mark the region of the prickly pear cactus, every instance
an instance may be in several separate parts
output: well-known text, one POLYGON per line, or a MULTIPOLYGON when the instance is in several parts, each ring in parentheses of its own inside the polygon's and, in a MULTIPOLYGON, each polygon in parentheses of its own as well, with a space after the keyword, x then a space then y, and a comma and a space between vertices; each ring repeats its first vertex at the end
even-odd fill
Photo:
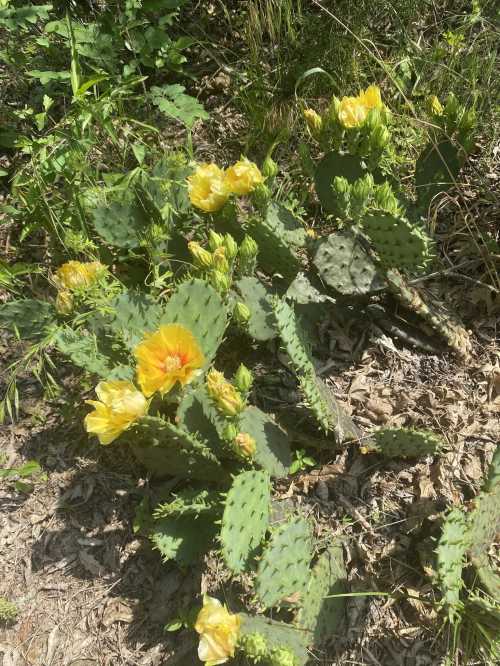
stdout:
POLYGON ((363 295, 379 290, 384 287, 384 282, 374 262, 362 246, 359 239, 351 231, 344 231, 329 236, 324 240, 320 242, 313 261, 323 281, 330 287, 344 295, 363 295))
POLYGON ((424 230, 417 224, 403 217, 399 217, 381 212, 375 212, 364 216, 360 223, 361 229, 371 242, 384 268, 395 268, 413 273, 419 273, 427 269, 434 257, 434 243, 424 230))
POLYGON ((257 575, 255 581, 255 592, 261 603, 267 608, 277 605, 288 597, 296 597, 299 602, 306 590, 309 579, 310 571, 309 567, 312 556, 312 532, 310 524, 305 518, 297 516, 276 528, 264 550, 258 566, 257 575))
POLYGON ((187 488, 177 493, 168 501, 162 501, 155 507, 154 514, 155 519, 166 518, 172 516, 191 516, 195 517, 203 514, 216 512, 221 509, 221 496, 218 492, 205 489, 197 489, 187 488))
POLYGON ((158 328, 160 319, 162 312, 161 306, 151 297, 146 294, 130 290, 118 295, 111 305, 114 317, 110 324, 113 330, 119 334, 128 348, 133 349, 142 340, 145 332, 152 332, 158 328))
POLYGON ((420 209, 426 210, 433 199, 441 193, 447 191, 454 186, 461 166, 462 158, 459 149, 449 141, 446 140, 438 144, 430 143, 425 147, 417 160, 415 176, 417 195, 417 202, 420 209))
POLYGON ((239 430, 249 434, 255 439, 256 449, 253 459, 256 464, 265 470, 273 477, 282 477, 287 476, 291 462, 291 452, 288 437, 285 431, 269 416, 256 407, 250 405, 239 417, 239 430))
POLYGON ((199 386, 196 389, 186 392, 179 405, 176 417, 180 425, 186 430, 198 436, 203 440, 210 442, 211 447, 218 457, 227 457, 227 452, 224 448, 222 442, 226 421, 221 415, 208 395, 205 386, 199 386))
POLYGON ((490 561, 489 553, 495 543, 498 543, 498 535, 500 531, 500 484, 496 483, 489 492, 482 493, 475 499, 475 508, 469 517, 470 535, 469 556, 482 584, 489 594, 496 600, 500 599, 500 575, 492 560, 490 561))
POLYGON ((283 239, 289 245, 297 247, 302 247, 305 245, 307 236, 303 225, 299 219, 294 216, 292 212, 277 202, 271 202, 267 208, 265 220, 265 224, 273 231, 274 235, 283 239))
MULTIPOLYGON (((309 661, 309 654, 306 647, 310 641, 310 636, 307 631, 301 630, 282 622, 275 621, 263 616, 252 616, 241 612, 241 636, 239 644, 240 649, 246 654, 247 637, 251 637, 250 646, 253 651, 256 647, 260 651, 265 643, 266 651, 264 663, 268 660, 273 650, 284 649, 290 650, 296 660, 293 666, 303 666, 309 661)), ((250 653, 248 658, 252 658, 250 653)))
POLYGON ((170 298, 160 320, 160 324, 178 323, 184 326, 191 331, 200 345, 205 356, 208 365, 214 357, 221 342, 226 328, 228 316, 227 307, 223 302, 219 294, 205 281, 198 279, 193 279, 179 285, 176 291, 170 298))
POLYGON ((484 487, 484 491, 488 492, 492 491, 496 486, 500 485, 500 444, 498 444, 489 467, 487 480, 484 487))
POLYGON ((460 595, 463 585, 462 571, 465 562, 466 552, 469 544, 468 540, 467 521, 463 512, 456 507, 447 516, 443 525, 443 531, 436 551, 437 557, 437 574, 444 602, 448 610, 450 621, 454 618, 461 606, 460 595))
POLYGON ((258 258, 258 263, 264 271, 270 274, 278 273, 286 279, 291 281, 299 270, 301 265, 298 257, 293 248, 283 236, 282 234, 276 232, 275 226, 268 225, 265 219, 263 219, 257 216, 248 218, 247 225, 247 230, 249 235, 254 239, 257 244, 259 249, 258 258))
POLYGON ((329 296, 322 294, 311 282, 308 276, 301 272, 295 278, 288 288, 285 295, 286 299, 291 300, 300 305, 307 305, 323 303, 335 303, 335 299, 329 296))
POLYGON ((255 339, 259 341, 267 341, 277 336, 277 330, 274 321, 274 316, 270 300, 270 295, 265 286, 256 277, 243 277, 234 284, 242 300, 250 311, 250 318, 247 324, 248 333, 255 339))
POLYGON ((439 453, 443 445, 442 439, 438 436, 430 431, 420 430, 409 428, 384 428, 373 432, 374 444, 366 448, 364 452, 376 452, 388 458, 416 458, 428 455, 434 455, 439 453))
POLYGON ((328 596, 345 593, 347 576, 341 544, 336 544, 329 547, 319 558, 311 573, 308 585, 302 601, 302 605, 297 616, 297 625, 301 628, 310 631, 313 636, 313 643, 315 647, 321 647, 324 643, 338 634, 345 612, 345 598, 328 596))
POLYGON ((228 479, 227 465, 223 466, 212 451, 209 444, 186 430, 158 417, 148 416, 142 418, 139 423, 127 432, 126 437, 131 444, 135 455, 154 477, 161 478, 172 476, 179 476, 183 478, 222 483, 228 479))
POLYGON ((176 560, 181 566, 187 566, 199 560, 209 549, 216 535, 217 528, 211 515, 196 517, 188 515, 163 518, 155 522, 151 531, 150 536, 154 548, 161 553, 163 561, 176 560))
POLYGON ((351 184, 364 176, 366 172, 363 168, 361 159, 358 157, 337 152, 330 152, 324 156, 317 166, 314 177, 316 191, 324 210, 329 213, 337 214, 341 213, 332 187, 335 177, 343 177, 351 184))
POLYGON ((326 432, 333 431, 339 442, 359 438, 359 433, 349 417, 336 402, 333 396, 329 395, 326 388, 316 374, 309 350, 309 346, 302 329, 295 315, 293 308, 283 300, 276 298, 272 301, 277 325, 282 340, 299 380, 301 390, 305 397, 307 406, 311 410, 319 424, 326 432))
POLYGON ((48 302, 32 299, 23 299, 10 301, 0 306, 0 329, 3 328, 18 332, 19 336, 23 339, 28 339, 37 340, 43 338, 47 333, 48 327, 56 321, 56 313, 52 305, 48 302))
POLYGON ((235 573, 243 572, 260 544, 267 530, 269 520, 271 488, 269 474, 264 471, 251 470, 242 472, 235 477, 226 498, 220 537, 222 545, 222 553, 227 566, 235 573))
POLYGON ((97 233, 109 244, 116 247, 132 249, 140 246, 142 238, 151 221, 144 207, 137 199, 134 193, 120 192, 120 201, 107 201, 104 193, 88 191, 82 198, 82 203, 90 215, 97 233))

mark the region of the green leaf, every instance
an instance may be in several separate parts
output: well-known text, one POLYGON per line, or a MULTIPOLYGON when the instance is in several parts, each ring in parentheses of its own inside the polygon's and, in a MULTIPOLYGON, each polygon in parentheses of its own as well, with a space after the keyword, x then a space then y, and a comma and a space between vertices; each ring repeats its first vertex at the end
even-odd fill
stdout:
POLYGON ((159 110, 169 116, 177 119, 184 123, 187 127, 191 127, 197 119, 201 119, 205 120, 209 118, 209 114, 204 109, 202 104, 195 98, 185 93, 185 87, 179 84, 173 84, 160 87, 156 86, 152 87, 150 95, 152 103, 157 106, 159 110))
POLYGON ((31 70, 26 73, 29 77, 38 79, 42 85, 46 85, 51 81, 62 81, 67 80, 71 78, 70 72, 66 71, 51 71, 31 70))

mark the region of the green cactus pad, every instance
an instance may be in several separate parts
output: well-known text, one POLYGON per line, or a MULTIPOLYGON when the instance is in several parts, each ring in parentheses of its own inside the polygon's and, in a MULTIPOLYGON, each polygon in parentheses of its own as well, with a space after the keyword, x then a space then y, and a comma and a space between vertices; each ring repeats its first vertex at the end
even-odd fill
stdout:
POLYGON ((259 341, 264 341, 269 340, 277 336, 277 331, 274 320, 274 316, 270 300, 270 294, 264 285, 256 277, 243 277, 235 283, 236 289, 241 297, 242 301, 247 305, 251 313, 250 318, 247 324, 248 333, 255 339, 259 341))
POLYGON ((485 491, 489 492, 493 490, 496 486, 500 485, 500 444, 498 444, 496 450, 494 454, 488 471, 488 476, 484 488, 485 491))
POLYGON ((329 296, 320 293, 320 291, 313 285, 308 277, 303 273, 299 273, 294 280, 289 286, 286 292, 286 298, 300 305, 306 305, 322 303, 335 303, 335 299, 329 296))
POLYGON ((127 380, 131 381, 134 377, 134 369, 130 366, 119 363, 117 358, 111 358, 99 350, 99 340, 95 334, 80 330, 76 331, 68 327, 58 329, 55 340, 55 343, 59 351, 67 357, 75 365, 89 372, 105 379, 127 380))
POLYGON ((384 428, 373 432, 374 443, 373 448, 368 449, 368 452, 376 452, 388 458, 416 458, 428 455, 436 455, 441 451, 443 444, 443 440, 437 435, 429 431, 406 428, 384 428))
POLYGON ((277 236, 283 239, 287 244, 297 247, 304 247, 307 238, 304 226, 298 218, 290 211, 282 205, 276 202, 271 202, 267 208, 265 223, 273 232, 277 236))
POLYGON ((269 473, 273 477, 282 477, 287 476, 291 462, 291 454, 289 442, 286 432, 269 416, 256 407, 250 406, 239 416, 239 431, 249 433, 256 441, 256 450, 254 456, 254 462, 269 473))
POLYGON ((198 279, 193 279, 180 284, 169 300, 161 317, 160 324, 178 323, 190 330, 198 342, 206 358, 207 366, 214 357, 222 341, 226 327, 228 318, 227 306, 223 302, 219 294, 205 281, 198 279))
POLYGON ((257 634, 265 639, 269 651, 279 648, 286 648, 292 651, 297 661, 297 666, 303 666, 309 661, 309 654, 307 650, 307 646, 310 641, 310 636, 307 631, 301 630, 282 622, 275 621, 263 616, 252 616, 244 613, 240 613, 242 638, 247 635, 257 634))
POLYGON ((358 438, 360 434, 348 415, 344 412, 316 374, 309 350, 309 344, 291 306, 283 300, 274 298, 273 305, 276 321, 283 343, 298 377, 300 387, 305 397, 307 406, 311 410, 319 424, 326 432, 333 431, 337 440, 341 442, 358 438))
POLYGON ((243 572, 260 544, 267 530, 269 520, 271 487, 268 472, 255 470, 242 472, 234 478, 233 483, 227 495, 224 510, 220 537, 222 545, 222 553, 227 566, 235 573, 243 572))
POLYGON ((274 530, 259 562, 255 584, 255 592, 261 603, 267 608, 277 605, 287 597, 297 594, 299 602, 305 593, 309 579, 310 571, 309 567, 312 556, 312 532, 310 523, 301 516, 295 516, 274 530))
POLYGON ((489 594, 496 600, 500 599, 500 575, 489 557, 489 552, 493 544, 498 542, 498 535, 500 531, 500 484, 496 483, 490 491, 479 495, 475 502, 475 508, 469 517, 470 533, 470 541, 469 556, 482 584, 489 594))
POLYGON ((130 290, 121 294, 112 302, 111 306, 114 314, 114 318, 111 323, 112 329, 121 335, 127 347, 132 350, 143 338, 145 333, 155 331, 158 327, 162 310, 160 305, 151 297, 146 294, 130 290))
POLYGON ((227 422, 221 415, 208 395, 205 386, 200 386, 193 390, 186 392, 179 405, 177 413, 177 418, 180 425, 186 430, 198 436, 205 441, 209 441, 211 447, 218 457, 228 456, 222 444, 223 433, 227 422))
POLYGON ((277 273, 291 281, 300 269, 301 264, 299 259, 292 247, 279 231, 273 226, 268 225, 265 220, 257 216, 249 218, 247 222, 247 229, 248 233, 256 242, 259 248, 257 260, 260 267, 266 272, 272 275, 277 273))
POLYGON ((187 566, 199 560, 209 549, 216 535, 217 527, 210 516, 196 518, 192 516, 173 516, 159 520, 154 523, 150 536, 154 548, 161 552, 163 561, 176 560, 181 566, 187 566))
POLYGON ((4 328, 13 331, 17 330, 22 339, 38 340, 42 338, 47 334, 47 330, 50 325, 56 321, 56 313, 52 305, 48 302, 32 299, 24 299, 10 301, 4 304, 0 305, 0 329, 4 328))
POLYGON ((374 262, 362 246, 359 238, 350 231, 344 231, 336 234, 332 234, 320 243, 314 257, 313 262, 324 282, 330 287, 344 295, 359 295, 366 294, 379 290, 384 287, 384 281, 380 275, 374 262))
POLYGON ((87 192, 81 201, 90 215, 97 233, 109 244, 116 247, 132 249, 140 246, 141 240, 151 221, 145 209, 137 199, 134 193, 128 193, 122 190, 118 201, 108 201, 108 192, 104 190, 100 192, 87 192))
POLYGON ((433 143, 428 144, 423 150, 416 162, 415 180, 417 193, 417 203, 422 210, 426 210, 433 199, 441 193, 447 191, 454 186, 461 166, 461 159, 459 149, 446 139, 437 145, 433 143))
POLYGON ((331 595, 342 594, 346 592, 346 586, 347 574, 344 562, 343 553, 341 544, 335 544, 330 547, 320 556, 311 573, 308 585, 302 601, 302 606, 297 616, 297 623, 300 628, 310 631, 314 635, 313 643, 315 647, 321 647, 338 632, 345 613, 345 599, 341 597, 333 598, 327 598, 331 595))
POLYGON ((395 268, 413 273, 419 273, 426 269, 434 258, 434 243, 420 225, 405 218, 391 215, 387 213, 379 212, 365 215, 360 223, 361 229, 371 242, 384 268, 395 268))
POLYGON ((437 574, 444 601, 448 610, 451 621, 460 609, 460 595, 463 585, 462 573, 468 544, 467 520, 464 513, 456 507, 447 516, 444 523, 442 532, 436 552, 437 556, 437 574))
POLYGON ((319 163, 316 169, 314 178, 316 191, 319 199, 324 210, 329 213, 337 213, 339 212, 332 186, 334 178, 338 176, 343 177, 351 184, 364 176, 366 172, 363 168, 361 159, 352 155, 342 154, 334 151, 325 155, 319 163))
POLYGON ((154 516, 156 520, 173 516, 198 516, 202 514, 217 512, 221 507, 221 496, 218 492, 205 489, 197 489, 187 488, 177 493, 168 501, 162 501, 155 507, 154 516))
POLYGON ((158 417, 147 416, 142 418, 126 435, 131 444, 135 455, 154 477, 161 478, 171 476, 223 483, 227 481, 229 473, 216 457, 208 444, 186 430, 158 417))

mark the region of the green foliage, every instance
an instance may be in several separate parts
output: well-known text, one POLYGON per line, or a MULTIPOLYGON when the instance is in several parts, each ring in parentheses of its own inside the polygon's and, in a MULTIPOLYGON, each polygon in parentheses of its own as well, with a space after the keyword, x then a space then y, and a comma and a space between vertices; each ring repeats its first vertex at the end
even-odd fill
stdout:
POLYGON ((441 590, 450 620, 461 610, 460 594, 463 587, 462 573, 465 562, 466 553, 468 546, 467 520, 465 514, 459 509, 455 507, 447 516, 443 525, 443 529, 436 552, 437 556, 437 572, 441 590))
POLYGON ((440 453, 443 445, 442 439, 433 433, 428 431, 409 428, 388 428, 379 429, 373 433, 374 442, 373 446, 369 444, 365 449, 369 452, 374 451, 388 458, 416 458, 428 455, 435 455, 440 453))
POLYGON ((179 120, 190 128, 198 118, 205 120, 209 118, 209 114, 204 110, 203 105, 198 102, 195 98, 185 93, 185 87, 178 84, 173 84, 160 87, 156 86, 152 87, 150 93, 152 103, 162 112, 168 116, 179 120))
POLYGON ((500 446, 498 444, 489 467, 487 480, 483 489, 487 492, 492 492, 500 483, 500 446))
POLYGON ((269 416, 256 407, 250 406, 245 409, 239 417, 238 424, 239 431, 250 434, 255 439, 256 449, 253 459, 257 465, 268 472, 271 477, 283 477, 288 474, 291 462, 291 454, 289 440, 286 432, 269 416))
POLYGON ((270 481, 268 473, 264 471, 244 471, 235 477, 226 498, 220 535, 223 557, 229 569, 235 573, 239 573, 245 570, 262 540, 268 527, 270 504, 270 481))
POLYGON ((255 583, 255 591, 258 598, 264 607, 268 608, 282 603, 286 597, 302 597, 306 590, 310 574, 309 566, 312 558, 312 532, 310 523, 304 518, 297 515, 281 525, 273 531, 259 561, 255 583))
POLYGON ((254 616, 241 612, 241 636, 239 646, 245 654, 247 645, 253 653, 256 647, 261 649, 264 642, 267 648, 266 659, 274 649, 284 649, 292 652, 296 661, 294 666, 303 666, 309 661, 309 655, 306 648, 309 642, 309 636, 307 632, 296 628, 291 625, 273 620, 263 616, 254 616), (251 637, 249 641, 247 637, 251 637))
POLYGON ((19 610, 16 604, 10 601, 3 597, 0 597, 0 621, 5 622, 10 622, 15 620, 19 614, 19 610))
POLYGON ((163 561, 176 560, 181 566, 187 566, 199 560, 208 550, 216 535, 216 527, 211 519, 201 515, 196 521, 189 515, 182 515, 163 518, 155 522, 149 536, 155 548, 160 551, 163 561))
POLYGON ((482 584, 494 600, 500 600, 500 575, 494 564, 490 559, 489 554, 492 544, 496 543, 500 527, 500 484, 496 484, 487 492, 482 493, 475 499, 475 507, 469 518, 470 529, 469 556, 482 584))
POLYGON ((20 300, 14 300, 0 305, 0 328, 4 328, 17 333, 22 339, 39 340, 47 335, 49 328, 56 322, 56 313, 53 307, 50 303, 43 301, 31 299, 24 299, 20 300))
POLYGON ((69 327, 65 327, 58 330, 55 339, 55 343, 59 351, 67 357, 72 363, 86 371, 105 379, 116 379, 131 380, 134 374, 133 367, 120 363, 116 363, 119 358, 118 354, 110 355, 102 352, 99 346, 98 339, 95 334, 81 330, 76 331, 69 327))
POLYGON ((256 277, 243 277, 234 284, 242 300, 248 307, 250 311, 250 317, 247 323, 247 329, 249 334, 255 339, 259 341, 265 341, 276 337, 277 333, 274 321, 274 316, 270 299, 270 294, 264 285, 256 277))
POLYGON ((460 151, 450 141, 446 140, 437 144, 431 143, 424 148, 417 161, 415 174, 418 204, 421 209, 426 209, 435 197, 455 186, 461 164, 460 151))
POLYGON ((149 295, 142 292, 129 290, 123 292, 115 298, 110 307, 114 316, 110 324, 112 328, 123 340, 126 346, 132 351, 143 338, 145 332, 154 332, 158 327, 162 310, 160 305, 149 295))
POLYGON ((166 518, 172 516, 198 516, 202 514, 212 513, 221 507, 221 497, 219 493, 205 489, 197 489, 187 488, 175 494, 174 498, 167 501, 160 502, 155 508, 154 515, 154 519, 166 518))

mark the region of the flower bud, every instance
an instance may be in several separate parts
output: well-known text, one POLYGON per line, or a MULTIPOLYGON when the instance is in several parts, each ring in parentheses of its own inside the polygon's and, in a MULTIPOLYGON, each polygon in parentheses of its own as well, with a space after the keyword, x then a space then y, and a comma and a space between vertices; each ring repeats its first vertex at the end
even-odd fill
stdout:
POLYGON ((224 236, 218 233, 211 229, 208 235, 208 245, 211 252, 213 252, 219 247, 223 245, 224 241, 224 236))
POLYGON ((239 639, 238 645, 248 659, 257 662, 261 661, 265 659, 268 651, 268 645, 265 636, 256 632, 254 633, 243 634, 239 639))
POLYGON ((234 423, 230 422, 224 428, 223 433, 223 439, 228 442, 232 443, 236 438, 239 432, 238 427, 234 423))
POLYGON ((253 374, 244 364, 240 364, 240 365, 234 377, 234 383, 236 387, 241 393, 246 394, 249 392, 253 383, 253 374))
POLYGON ((224 247, 226 251, 226 255, 229 260, 230 261, 235 258, 238 252, 238 246, 231 234, 227 233, 224 237, 224 247))
POLYGON ((212 285, 219 293, 224 294, 228 292, 231 285, 231 281, 229 275, 218 270, 215 270, 210 273, 210 281, 212 285))
POLYGON ((362 215, 365 211, 373 194, 374 182, 373 178, 371 174, 365 174, 367 176, 357 179, 351 187, 351 212, 354 217, 362 215))
POLYGON ((311 109, 305 109, 303 113, 307 126, 313 137, 317 138, 321 132, 323 124, 322 118, 315 110, 311 109))
POLYGON ((444 108, 436 95, 432 95, 428 97, 426 103, 427 109, 430 114, 436 116, 443 116, 444 108))
POLYGON ((399 208, 397 199, 394 194, 391 185, 386 181, 374 189, 374 203, 376 207, 388 212, 395 215, 398 212, 399 208))
POLYGON ((470 109, 463 112, 459 120, 457 129, 464 135, 466 135, 471 132, 471 131, 475 125, 476 119, 475 109, 470 109))
POLYGON ((368 133, 373 131, 376 128, 380 127, 382 123, 382 118, 381 111, 377 108, 372 108, 368 113, 363 127, 368 133))
POLYGON ((249 458, 253 457, 256 449, 256 442, 254 438, 247 433, 239 432, 234 440, 233 445, 236 451, 244 457, 249 458))
POLYGON ((251 316, 251 312, 247 305, 241 302, 237 302, 234 307, 233 314, 233 318, 238 325, 243 326, 249 321, 251 316))
POLYGON ((294 653, 288 648, 284 647, 278 647, 274 648, 268 656, 268 660, 269 666, 297 666, 297 660, 294 653))
POLYGON ((190 252, 193 257, 195 263, 198 267, 206 269, 212 267, 213 258, 210 252, 202 248, 200 244, 194 241, 190 241, 188 244, 188 248, 190 252))
POLYGON ((454 128, 459 110, 459 104, 457 98, 452 91, 448 96, 445 106, 444 110, 444 114, 449 125, 454 128))
POLYGON ((336 176, 333 180, 332 187, 335 198, 335 201, 339 214, 347 217, 350 205, 350 196, 351 186, 345 177, 341 176, 336 176))
POLYGON ((222 373, 212 368, 207 375, 207 390, 210 396, 215 402, 217 407, 224 415, 233 417, 240 413, 245 407, 245 403, 242 397, 235 387, 231 383, 227 381, 222 373))
POLYGON ((374 128, 370 136, 370 147, 372 151, 377 152, 382 152, 387 145, 390 139, 390 133, 387 127, 383 125, 379 125, 374 128))
POLYGON ((279 170, 278 166, 269 154, 265 159, 262 166, 262 173, 265 178, 271 180, 277 176, 279 170))
POLYGON ((229 273, 229 265, 228 261, 226 257, 226 249, 223 245, 214 251, 212 257, 212 264, 214 268, 222 273, 229 273))
POLYGON ((74 298, 72 293, 68 290, 60 290, 57 295, 55 305, 55 307, 58 313, 64 315, 70 314, 72 312, 74 304, 74 298))
POLYGON ((240 258, 245 259, 252 259, 257 257, 258 251, 258 246, 254 239, 246 234, 239 248, 239 254, 240 258))
POLYGON ((327 111, 327 117, 330 123, 338 124, 339 120, 340 100, 335 96, 333 96, 327 111))
POLYGON ((257 208, 261 209, 266 207, 271 197, 271 192, 269 188, 266 184, 263 183, 256 186, 251 195, 252 201, 257 208))

